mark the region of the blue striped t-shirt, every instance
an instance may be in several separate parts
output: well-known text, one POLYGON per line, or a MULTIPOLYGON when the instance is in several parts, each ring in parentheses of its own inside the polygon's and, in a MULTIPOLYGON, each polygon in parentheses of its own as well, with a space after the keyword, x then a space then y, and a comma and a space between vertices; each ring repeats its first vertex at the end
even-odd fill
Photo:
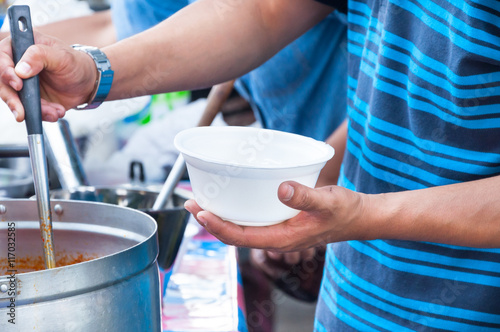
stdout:
MULTIPOLYGON (((355 191, 374 194, 439 186, 500 175, 500 0, 349 0, 348 5, 348 119, 349 125, 347 146, 339 184, 355 191)), ((315 331, 380 331, 448 330, 457 331, 500 331, 500 249, 477 249, 430 243, 388 240, 371 241, 351 241, 329 245, 321 293, 316 316, 315 331)), ((335 7, 342 7, 342 1, 320 0, 335 7)))

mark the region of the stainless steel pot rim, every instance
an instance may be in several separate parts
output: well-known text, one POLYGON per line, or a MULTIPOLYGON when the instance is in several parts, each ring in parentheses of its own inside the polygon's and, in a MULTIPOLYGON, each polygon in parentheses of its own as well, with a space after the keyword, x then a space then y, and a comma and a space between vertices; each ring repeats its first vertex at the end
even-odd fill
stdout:
MULTIPOLYGON (((54 199, 74 201, 76 199, 69 199, 67 195, 79 193, 93 193, 101 191, 115 191, 118 195, 127 196, 127 193, 133 193, 154 198, 156 198, 161 189, 161 186, 156 186, 152 185, 144 188, 132 185, 117 185, 115 186, 81 186, 67 190, 65 189, 57 189, 51 191, 51 197, 54 199)), ((174 191, 174 195, 182 199, 186 200, 195 198, 190 190, 178 187, 174 191)), ((167 209, 184 209, 183 205, 179 206, 170 207, 167 209)), ((137 208, 141 211, 153 211, 149 208, 137 208)), ((110 204, 117 205, 112 203, 103 203, 106 204, 110 204)))
MULTIPOLYGON (((145 213, 134 209, 96 202, 52 200, 51 204, 52 210, 59 204, 63 210, 63 217, 53 212, 54 227, 58 227, 68 219, 72 223, 103 226, 96 220, 85 220, 91 216, 101 216, 109 213, 101 222, 106 223, 113 221, 107 226, 111 228, 121 225, 130 232, 139 232, 139 236, 144 236, 144 240, 122 250, 89 261, 52 269, 16 274, 17 279, 23 284, 22 290, 18 297, 19 301, 30 301, 43 302, 53 298, 56 290, 59 297, 69 296, 90 289, 98 289, 141 272, 156 263, 158 253, 157 226, 155 220, 145 213), (74 221, 78 211, 89 211, 89 215, 79 220, 81 222, 74 221), (43 284, 50 280, 56 285, 54 289, 50 289, 43 284), (91 277, 80 278, 77 284, 73 279, 78 275, 82 276, 91 275, 91 277), (124 221, 125 216, 128 220, 124 221)), ((0 200, 0 205, 6 207, 4 214, 0 214, 0 225, 3 229, 9 220, 16 222, 16 228, 21 226, 22 222, 34 222, 36 214, 36 202, 29 200, 13 199, 11 200, 0 200), (19 213, 15 217, 16 209, 19 213)), ((111 230, 104 227, 99 230, 106 231, 111 230)), ((57 239, 55 239, 56 248, 57 252, 57 239)))
MULTIPOLYGON (((124 240, 115 242, 112 237, 89 233, 81 236, 78 232, 67 233, 61 239, 61 250, 68 248, 78 252, 87 247, 87 240, 91 251, 94 246, 92 239, 96 238, 95 253, 110 254, 90 261, 53 269, 0 277, 0 283, 16 290, 15 297, 7 293, 0 294, 0 312, 3 316, 10 311, 10 306, 14 297, 16 309, 19 313, 19 319, 15 324, 23 331, 31 330, 34 326, 42 331, 78 331, 107 330, 140 331, 144 328, 149 331, 161 331, 160 287, 157 260, 158 251, 157 226, 153 218, 140 211, 108 204, 79 201, 67 201, 53 200, 52 209, 59 204, 58 213, 53 214, 53 222, 63 222, 108 226, 136 233, 146 239, 140 243, 124 240)), ((38 213, 35 201, 16 199, 18 200, 0 200, 0 205, 4 206, 0 211, 0 224, 6 224, 8 220, 17 221, 16 228, 21 226, 21 222, 32 222, 37 220, 38 213)), ((24 237, 19 233, 18 243, 21 257, 35 249, 34 238, 39 236, 39 232, 29 231, 30 236, 24 237), (20 245, 33 243, 32 248, 20 245)), ((6 320, 1 320, 0 327, 2 331, 9 325, 6 320)))
POLYGON ((124 195, 127 191, 143 192, 144 193, 158 194, 160 192, 156 190, 152 190, 152 188, 148 187, 146 188, 137 186, 129 185, 114 185, 112 186, 81 186, 67 190, 69 193, 80 192, 94 192, 100 190, 111 190, 122 191, 124 195))
MULTIPOLYGON (((73 188, 66 190, 54 190, 54 192, 61 191, 65 191, 69 193, 84 192, 94 192, 100 190, 109 190, 122 191, 122 194, 126 194, 127 191, 131 191, 135 192, 155 195, 159 194, 161 189, 161 185, 150 185, 144 186, 128 184, 123 185, 101 186, 102 185, 90 186, 81 186, 73 188)), ((174 191, 175 194, 180 197, 185 199, 189 199, 193 198, 193 194, 190 190, 179 187, 176 187, 174 191)))
MULTIPOLYGON (((102 225, 92 225, 96 230, 100 230, 99 234, 103 234, 117 236, 116 231, 118 231, 120 236, 124 236, 128 239, 136 241, 137 243, 124 250, 118 251, 112 254, 96 258, 89 261, 73 264, 69 266, 59 267, 52 269, 53 270, 64 268, 68 268, 79 265, 89 263, 93 261, 104 259, 108 257, 115 256, 128 250, 136 247, 156 236, 158 229, 157 224, 151 216, 139 210, 107 203, 69 200, 51 200, 51 206, 53 218, 53 229, 58 230, 71 230, 89 232, 89 229, 79 225, 90 225, 85 223, 56 221, 56 215, 54 210, 57 205, 69 203, 70 204, 90 204, 93 206, 99 206, 115 208, 122 210, 128 210, 132 213, 137 213, 145 216, 153 221, 152 226, 154 227, 154 231, 149 236, 142 236, 130 231, 102 225)), ((11 221, 20 222, 16 224, 16 229, 37 229, 39 225, 37 221, 16 220, 11 221)), ((0 199, 0 205, 7 206, 17 201, 28 201, 25 199, 0 199)), ((0 229, 5 229, 8 227, 8 223, 3 221, 3 218, 0 218, 0 229)), ((30 272, 22 273, 23 274, 43 272, 41 271, 34 271, 30 272)), ((29 201, 35 202, 32 197, 29 201)))

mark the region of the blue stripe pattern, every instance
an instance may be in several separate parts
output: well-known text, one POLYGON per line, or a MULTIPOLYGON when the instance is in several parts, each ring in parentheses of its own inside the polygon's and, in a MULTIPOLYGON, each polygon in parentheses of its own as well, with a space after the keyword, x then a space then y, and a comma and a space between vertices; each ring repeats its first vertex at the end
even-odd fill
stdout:
MULTIPOLYGON (((457 183, 500 175, 500 1, 492 0, 349 0, 347 49, 349 53, 347 106, 348 118, 347 144, 338 184, 350 190, 373 194, 402 190, 412 190, 457 183)), ((432 243, 389 240, 353 241, 329 244, 327 258, 315 323, 315 331, 411 331, 416 330, 489 331, 500 330, 500 249, 470 248, 432 243)), ((330 0, 333 7, 342 0, 330 0)))
MULTIPOLYGON (((420 312, 416 315, 439 313, 448 310, 451 317, 461 319, 473 320, 477 317, 488 323, 498 324, 500 320, 500 315, 487 314, 475 311, 456 308, 452 308, 436 303, 428 303, 414 300, 404 297, 395 295, 373 284, 366 281, 352 272, 338 260, 335 259, 335 254, 332 252, 329 258, 329 262, 323 283, 331 284, 330 279, 342 289, 345 293, 354 293, 358 294, 357 298, 366 303, 370 302, 379 308, 385 308, 384 310, 400 316, 410 316, 412 309, 418 308, 420 312), (348 279, 350 282, 343 282, 348 279)), ((443 322, 442 318, 432 317, 426 319, 436 319, 434 328, 444 328, 437 325, 443 322)), ((453 330, 464 330, 463 324, 457 324, 453 330)), ((334 287, 331 285, 324 285, 325 288, 334 287)))
MULTIPOLYGON (((408 317, 413 316, 419 321, 426 320, 429 327, 440 329, 450 329, 456 331, 461 331, 472 328, 469 324, 447 320, 442 318, 426 316, 419 313, 415 313, 410 310, 417 304, 400 297, 396 297, 389 293, 384 292, 387 297, 380 297, 374 294, 368 293, 366 289, 361 290, 351 284, 343 281, 345 277, 330 266, 328 269, 328 273, 325 277, 325 288, 333 292, 333 287, 331 280, 340 287, 341 291, 354 296, 357 300, 370 305, 387 312, 404 320, 408 320, 408 317)), ((452 312, 455 318, 462 318, 466 317, 473 318, 477 313, 473 312, 469 312, 462 310, 457 310, 457 312, 452 312)), ((495 323, 500 317, 492 315, 482 315, 485 320, 495 323)), ((440 311, 434 307, 435 311, 427 310, 427 314, 440 311)), ((419 307, 424 308, 427 306, 418 303, 419 307)), ((484 331, 493 331, 494 329, 485 328, 484 331)), ((362 279, 356 278, 356 279, 362 283, 362 279)), ((397 330, 403 329, 398 325, 397 330)), ((388 327, 385 324, 381 327, 388 327)), ((341 267, 345 272, 345 267, 341 267)), ((350 278, 353 279, 352 275, 350 278)))

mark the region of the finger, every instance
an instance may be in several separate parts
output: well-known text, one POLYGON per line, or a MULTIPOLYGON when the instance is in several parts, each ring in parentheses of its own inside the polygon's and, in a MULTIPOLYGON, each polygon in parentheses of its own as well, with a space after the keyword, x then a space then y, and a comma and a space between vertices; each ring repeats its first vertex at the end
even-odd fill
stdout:
POLYGON ((255 227, 238 225, 232 222, 223 220, 211 213, 206 211, 201 211, 196 216, 201 224, 204 225, 205 229, 223 242, 232 245, 240 247, 249 247, 266 249, 272 247, 278 250, 289 246, 290 245, 283 234, 286 232, 285 225, 287 223, 282 223, 270 226, 261 226, 255 227))
POLYGON ((59 118, 58 116, 53 114, 54 113, 48 113, 43 116, 43 121, 50 122, 57 122, 59 118))
POLYGON ((24 109, 18 95, 16 91, 9 86, 4 85, 0 87, 0 97, 7 105, 12 112, 14 117, 15 117, 16 121, 21 122, 24 120, 24 109))
POLYGON ((252 265, 259 269, 263 272, 269 277, 273 279, 279 278, 285 271, 277 265, 268 259, 267 251, 260 249, 251 249, 251 261, 252 265))
POLYGON ((11 39, 10 37, 0 41, 0 66, 1 70, 0 75, 0 80, 5 84, 10 86, 17 91, 21 89, 23 84, 21 78, 19 78, 15 72, 14 67, 12 52, 11 43, 11 39))
POLYGON ((259 265, 266 259, 266 251, 261 249, 251 249, 250 252, 250 261, 251 263, 255 263, 259 265))
POLYGON ((1 82, 11 87, 15 90, 18 91, 22 89, 23 83, 22 79, 17 76, 14 69, 14 65, 10 63, 6 60, 2 59, 2 61, 0 61, 0 68, 2 68, 0 75, 1 82))
POLYGON ((298 210, 305 211, 312 211, 317 210, 323 207, 324 203, 324 197, 322 197, 322 192, 292 181, 288 181, 281 184, 278 189, 278 196, 281 202, 290 207, 298 210))
POLYGON ((50 121, 45 118, 49 117, 53 117, 51 118, 57 117, 57 119, 64 117, 64 116, 66 112, 65 108, 61 105, 57 103, 49 102, 44 99, 41 99, 42 115, 42 116, 45 121, 50 121))
POLYGON ((28 48, 24 54, 15 67, 15 73, 20 77, 25 79, 34 76, 38 74, 45 68, 47 60, 45 51, 38 45, 33 45, 28 48))
POLYGON ((267 259, 266 251, 261 249, 251 249, 250 252, 250 262, 253 266, 258 268, 262 270, 266 269, 265 263, 267 259))
POLYGON ((42 110, 41 108, 42 114, 42 119, 43 121, 52 122, 56 122, 59 118, 58 110, 51 104, 42 102, 42 110))
POLYGON ((50 71, 57 71, 63 69, 72 64, 68 63, 67 50, 63 48, 58 48, 40 44, 36 44, 29 47, 15 67, 15 71, 18 76, 22 78, 28 78, 39 74, 42 70, 46 69, 50 71))
POLYGON ((313 259, 315 255, 316 251, 316 248, 311 248, 301 251, 301 260, 305 261, 309 261, 313 259))
POLYGON ((12 40, 10 36, 8 36, 0 41, 0 52, 2 52, 6 54, 11 58, 13 57, 12 50, 12 40))
POLYGON ((203 211, 196 202, 195 200, 191 199, 184 203, 184 207, 185 207, 187 211, 191 213, 201 226, 206 226, 199 220, 198 220, 197 216, 199 212, 203 211))
POLYGON ((272 251, 267 251, 267 256, 272 260, 279 261, 283 260, 283 253, 272 251))
POLYGON ((301 255, 300 252, 296 251, 294 252, 290 252, 284 253, 284 261, 289 265, 294 265, 300 262, 301 255))

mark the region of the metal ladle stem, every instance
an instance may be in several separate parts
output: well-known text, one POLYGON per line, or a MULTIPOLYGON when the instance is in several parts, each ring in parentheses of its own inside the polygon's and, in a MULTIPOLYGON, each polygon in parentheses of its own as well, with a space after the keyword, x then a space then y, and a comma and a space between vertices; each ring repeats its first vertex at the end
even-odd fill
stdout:
POLYGON ((48 178, 48 170, 46 161, 43 134, 28 135, 28 145, 30 153, 30 159, 33 172, 35 193, 36 194, 40 225, 41 235, 43 243, 44 260, 46 268, 48 269, 56 267, 53 240, 52 222, 51 215, 49 189, 47 178, 48 178))

